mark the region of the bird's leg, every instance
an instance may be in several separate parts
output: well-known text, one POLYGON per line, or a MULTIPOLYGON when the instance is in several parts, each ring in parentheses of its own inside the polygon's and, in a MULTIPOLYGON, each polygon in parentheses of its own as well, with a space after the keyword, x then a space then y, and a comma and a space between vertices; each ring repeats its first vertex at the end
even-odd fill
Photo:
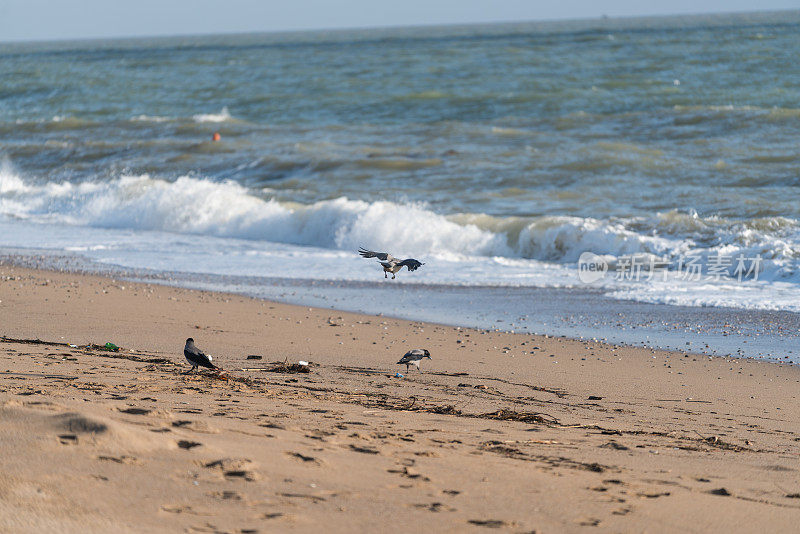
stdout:
POLYGON ((388 277, 388 275, 386 271, 384 272, 385 278, 386 280, 388 277))
POLYGON ((397 276, 393 273, 392 279, 395 279, 396 277, 397 276))
POLYGON ((190 369, 183 373, 180 374, 185 375, 186 375, 190 373, 196 369, 196 366, 192 366, 190 369))

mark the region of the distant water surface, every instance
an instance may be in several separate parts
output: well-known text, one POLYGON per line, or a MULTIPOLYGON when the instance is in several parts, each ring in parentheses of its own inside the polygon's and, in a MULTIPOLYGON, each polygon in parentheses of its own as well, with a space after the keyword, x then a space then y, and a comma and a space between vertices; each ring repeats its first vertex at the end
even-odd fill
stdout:
POLYGON ((135 268, 214 274, 384 283, 375 263, 353 256, 359 245, 425 260, 424 268, 398 277, 429 285, 581 287, 575 264, 583 251, 611 257, 637 255, 662 258, 670 266, 667 275, 648 282, 616 280, 613 272, 592 286, 612 297, 655 303, 800 311, 800 60, 800 12, 476 26, 0 45, 0 245, 76 253, 95 261, 135 268), (717 256, 763 258, 757 280, 707 277, 686 281, 679 273, 685 256, 696 255, 705 269, 717 256))

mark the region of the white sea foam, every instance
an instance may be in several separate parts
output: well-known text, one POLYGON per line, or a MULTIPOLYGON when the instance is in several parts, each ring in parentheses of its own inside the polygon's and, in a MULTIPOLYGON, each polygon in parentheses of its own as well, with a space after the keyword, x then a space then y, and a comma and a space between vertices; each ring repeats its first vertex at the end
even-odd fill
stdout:
POLYGON ((211 122, 211 123, 218 122, 224 122, 232 119, 232 118, 226 105, 219 113, 201 114, 197 114, 193 115, 193 120, 200 123, 211 122))
POLYGON ((8 159, 4 159, 0 160, 0 195, 4 195, 12 193, 21 192, 25 190, 26 186, 22 178, 16 173, 8 159))
POLYGON ((462 226, 420 206, 380 202, 370 203, 342 198, 319 202, 310 205, 286 204, 252 195, 247 189, 233 182, 219 182, 183 177, 171 182, 143 176, 126 176, 110 182, 48 183, 39 186, 26 184, 13 174, 3 173, 0 187, 9 193, 0 197, 0 215, 39 222, 56 222, 89 227, 163 231, 267 241, 336 249, 352 249, 366 243, 376 247, 412 251, 475 255, 507 255, 512 253, 500 236, 472 225, 462 226))
POLYGON ((153 122, 157 123, 166 122, 172 119, 168 117, 160 116, 155 116, 142 114, 137 116, 132 117, 131 120, 137 122, 153 122))

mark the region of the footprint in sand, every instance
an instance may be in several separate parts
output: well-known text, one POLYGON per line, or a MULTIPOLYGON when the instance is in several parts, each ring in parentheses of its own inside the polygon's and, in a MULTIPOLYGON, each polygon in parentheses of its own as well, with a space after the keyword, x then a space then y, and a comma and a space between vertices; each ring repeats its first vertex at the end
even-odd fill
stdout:
POLYGON ((491 519, 487 519, 483 520, 467 520, 470 524, 483 527, 496 529, 506 527, 510 527, 514 525, 514 523, 509 522, 501 520, 491 519))
POLYGON ((134 415, 145 415, 149 414, 153 410, 142 408, 133 407, 125 409, 118 410, 122 413, 134 415))
POLYGON ((215 434, 220 432, 218 430, 201 421, 183 420, 179 420, 172 422, 172 427, 190 430, 195 432, 215 434))
POLYGON ((206 463, 204 467, 220 471, 223 477, 228 480, 238 480, 255 481, 260 478, 254 469, 256 465, 248 459, 236 459, 226 458, 206 463))
POLYGON ((366 454, 374 454, 376 455, 381 453, 377 448, 366 446, 360 446, 352 444, 348 446, 353 451, 366 454))
POLYGON ((291 493, 284 493, 278 493, 280 496, 288 498, 293 498, 306 499, 310 500, 314 502, 323 502, 327 500, 324 497, 316 495, 311 494, 291 493))
POLYGON ((426 510, 433 512, 453 512, 458 510, 445 504, 438 502, 434 502, 429 504, 416 504, 412 505, 414 508, 426 510))
POLYGON ((241 494, 235 491, 225 490, 227 491, 221 491, 213 492, 206 494, 211 497, 222 500, 227 500, 240 501, 244 499, 241 494))
POLYGON ((651 493, 637 493, 637 495, 641 498, 645 498, 652 499, 666 496, 670 496, 671 492, 653 492, 651 493))
POLYGON ((77 433, 83 433, 98 434, 106 432, 108 429, 108 425, 103 421, 93 419, 79 414, 71 413, 67 413, 56 416, 60 421, 61 425, 67 430, 77 433))
POLYGON ((77 444, 78 438, 75 434, 63 434, 58 436, 60 443, 66 445, 72 445, 77 444))
POLYGON ((179 505, 162 505, 161 510, 166 512, 173 513, 183 513, 191 511, 191 507, 187 506, 179 505))
POLYGON ((98 459, 104 461, 109 461, 120 464, 126 464, 130 465, 135 464, 139 464, 140 462, 137 458, 132 456, 124 455, 118 457, 101 455, 102 456, 98 456, 98 459))
POLYGON ((250 481, 255 481, 259 478, 256 473, 248 470, 233 470, 224 472, 225 479, 240 479, 250 481))
POLYGON ((190 505, 170 504, 166 504, 161 506, 161 510, 165 512, 179 514, 188 514, 202 516, 211 516, 215 514, 209 512, 193 509, 190 505))
POLYGON ((276 423, 268 422, 270 423, 265 423, 259 424, 259 426, 267 428, 282 430, 284 430, 287 428, 284 426, 276 423))
POLYGON ((404 467, 401 469, 392 469, 386 470, 390 473, 394 473, 406 478, 428 482, 431 479, 410 467, 404 467))
POLYGON ((321 461, 312 456, 305 455, 301 453, 295 452, 285 452, 289 457, 294 458, 300 461, 305 464, 320 465, 321 461))
POLYGON ((183 449, 188 450, 192 449, 196 447, 202 446, 202 443, 188 440, 180 440, 176 443, 179 448, 183 449))
POLYGON ((599 448, 605 448, 615 450, 629 450, 629 447, 623 445, 614 440, 610 440, 610 441, 604 444, 599 446, 599 448))

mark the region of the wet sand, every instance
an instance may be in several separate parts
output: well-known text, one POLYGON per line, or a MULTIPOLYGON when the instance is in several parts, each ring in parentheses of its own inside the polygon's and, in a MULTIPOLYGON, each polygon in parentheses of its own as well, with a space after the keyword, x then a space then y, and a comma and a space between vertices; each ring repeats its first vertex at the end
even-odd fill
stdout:
POLYGON ((244 297, 0 265, 0 474, 0 530, 4 532, 169 532, 384 531, 489 532, 731 532, 788 531, 800 521, 798 367, 789 365, 446 326, 273 303, 244 297), (224 380, 208 372, 189 376, 181 347, 190 336, 225 369, 224 380), (407 349, 429 348, 421 373, 394 364, 407 349), (312 361, 309 373, 292 373, 276 362, 312 361), (97 348, 108 341, 122 347, 118 353, 97 348))

